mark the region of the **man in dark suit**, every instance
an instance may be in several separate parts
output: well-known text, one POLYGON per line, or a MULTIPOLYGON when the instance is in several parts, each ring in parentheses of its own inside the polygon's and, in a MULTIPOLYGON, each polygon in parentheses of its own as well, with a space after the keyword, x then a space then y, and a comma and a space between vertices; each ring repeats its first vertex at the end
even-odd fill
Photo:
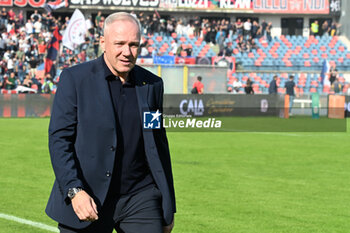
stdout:
POLYGON ((277 81, 278 76, 276 75, 274 76, 273 77, 273 78, 269 85, 269 89, 268 90, 269 94, 277 94, 278 90, 277 81))
POLYGON ((48 215, 59 223, 58 227, 61 233, 81 232, 88 233, 109 233, 116 229, 118 233, 168 233, 172 230, 174 222, 174 214, 176 210, 171 165, 167 139, 164 128, 149 130, 143 129, 144 113, 158 110, 162 111, 163 91, 163 83, 161 79, 135 64, 139 52, 140 38, 140 25, 137 19, 127 13, 114 13, 105 19, 104 34, 100 39, 100 44, 104 54, 95 60, 66 69, 62 73, 53 106, 49 130, 49 146, 52 163, 56 179, 46 209, 48 215))

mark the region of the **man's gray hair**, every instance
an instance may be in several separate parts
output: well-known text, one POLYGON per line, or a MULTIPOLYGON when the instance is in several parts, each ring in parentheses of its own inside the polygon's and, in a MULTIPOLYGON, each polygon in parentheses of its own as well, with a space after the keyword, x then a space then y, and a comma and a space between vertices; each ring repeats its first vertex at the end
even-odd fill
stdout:
POLYGON ((134 16, 126 12, 115 12, 117 13, 110 14, 105 20, 103 27, 103 35, 105 32, 106 27, 116 21, 121 20, 119 21, 126 20, 132 21, 137 24, 139 31, 140 37, 141 39, 141 25, 138 19, 134 16))

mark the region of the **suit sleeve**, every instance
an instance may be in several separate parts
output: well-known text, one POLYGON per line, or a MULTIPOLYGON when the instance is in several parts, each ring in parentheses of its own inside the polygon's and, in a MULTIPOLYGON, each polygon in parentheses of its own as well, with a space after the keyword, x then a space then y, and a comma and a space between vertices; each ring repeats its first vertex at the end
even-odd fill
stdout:
MULTIPOLYGON (((169 191, 172 198, 173 204, 172 202, 174 212, 176 212, 175 195, 174 189, 173 178, 171 162, 169 147, 165 128, 161 126, 161 130, 155 130, 154 133, 155 138, 155 142, 157 145, 158 151, 163 168, 164 169, 168 185, 169 185, 169 191)), ((158 104, 159 108, 163 114, 163 100, 164 88, 163 81, 161 81, 160 84, 159 92, 156 94, 159 94, 158 99, 158 104)), ((169 226, 170 223, 165 224, 169 226)))
POLYGON ((62 195, 67 196, 68 189, 74 187, 80 187, 84 188, 82 181, 79 177, 79 172, 77 164, 75 148, 74 147, 77 129, 77 99, 76 86, 74 82, 74 79, 68 70, 64 70, 61 74, 56 95, 54 100, 51 117, 49 128, 49 148, 52 165, 62 195))

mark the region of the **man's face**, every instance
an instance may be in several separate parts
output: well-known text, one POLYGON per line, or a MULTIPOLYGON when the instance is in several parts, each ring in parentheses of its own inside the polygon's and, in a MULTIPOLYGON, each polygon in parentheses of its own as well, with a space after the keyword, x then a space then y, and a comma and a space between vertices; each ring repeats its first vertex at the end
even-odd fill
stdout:
POLYGON ((100 40, 102 50, 105 51, 104 56, 107 65, 112 71, 116 75, 126 78, 127 75, 134 66, 138 55, 140 42, 139 31, 138 25, 134 22, 129 20, 117 20, 105 28, 105 34, 100 40))

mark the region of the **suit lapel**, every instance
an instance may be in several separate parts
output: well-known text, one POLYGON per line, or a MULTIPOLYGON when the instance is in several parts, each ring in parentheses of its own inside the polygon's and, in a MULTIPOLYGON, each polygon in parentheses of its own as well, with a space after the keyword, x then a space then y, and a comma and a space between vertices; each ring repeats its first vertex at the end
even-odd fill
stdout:
POLYGON ((137 69, 136 67, 132 70, 131 74, 135 80, 135 86, 137 97, 140 114, 141 120, 143 120, 143 112, 148 111, 149 111, 149 108, 147 100, 148 99, 149 89, 149 84, 143 81, 142 80, 142 74, 137 74, 137 69))
POLYGON ((116 127, 116 123, 112 100, 111 98, 107 80, 105 78, 105 74, 102 66, 102 62, 99 60, 96 71, 92 78, 94 82, 94 87, 97 93, 97 96, 99 104, 103 107, 104 111, 105 111, 104 118, 108 118, 105 120, 108 122, 113 122, 115 129, 116 127))

